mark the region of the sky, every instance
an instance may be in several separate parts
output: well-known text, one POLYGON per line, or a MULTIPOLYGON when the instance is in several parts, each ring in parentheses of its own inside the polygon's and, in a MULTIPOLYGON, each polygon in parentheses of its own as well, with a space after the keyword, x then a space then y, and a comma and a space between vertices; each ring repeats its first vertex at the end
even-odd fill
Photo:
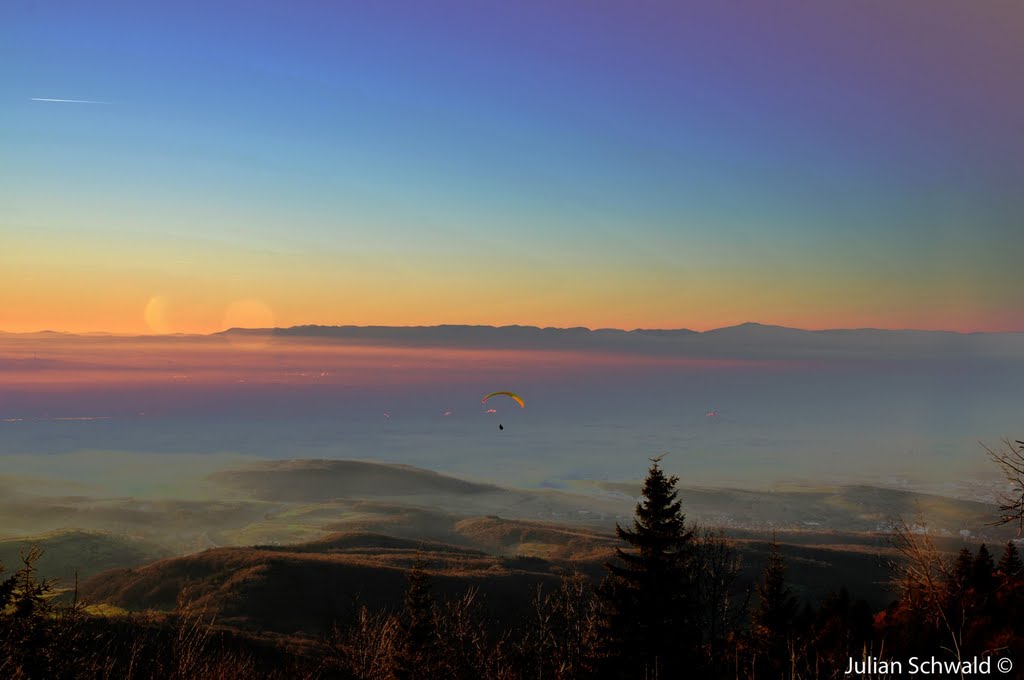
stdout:
POLYGON ((1024 3, 1004 1, 724 2, 264 2, 88 3, 21 1, 0 10, 0 331, 208 333, 232 326, 469 324, 708 329, 751 321, 809 328, 862 327, 1024 331, 1024 88, 1024 3))

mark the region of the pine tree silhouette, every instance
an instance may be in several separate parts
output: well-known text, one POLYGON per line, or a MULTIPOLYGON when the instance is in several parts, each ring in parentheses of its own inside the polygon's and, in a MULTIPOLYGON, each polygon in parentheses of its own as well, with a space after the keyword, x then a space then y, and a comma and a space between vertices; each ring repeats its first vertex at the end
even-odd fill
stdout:
POLYGON ((0 677, 29 678, 44 678, 53 677, 59 665, 62 639, 57 607, 53 599, 56 594, 56 580, 40 578, 36 564, 44 552, 36 546, 32 546, 21 553, 22 566, 10 577, 0 583, 0 677))
POLYGON ((962 548, 958 554, 957 558, 954 564, 952 579, 954 586, 962 591, 971 586, 971 580, 974 560, 971 551, 967 548, 962 548))
POLYGON ((995 580, 994 576, 995 566, 993 559, 985 544, 981 544, 974 558, 972 564, 970 583, 974 590, 976 603, 982 607, 986 607, 995 590, 995 580))
POLYGON ((1016 631, 1014 635, 1019 639, 1021 638, 1020 630, 1021 622, 1024 618, 1024 566, 1015 543, 1011 540, 1007 542, 996 568, 998 576, 998 590, 996 600, 998 606, 995 616, 996 622, 1016 631))
POLYGON ((436 623, 434 605, 424 559, 418 555, 411 570, 407 573, 403 612, 400 621, 400 647, 396 660, 395 675, 399 680, 432 677, 434 668, 436 644, 436 623))
POLYGON ((660 457, 652 460, 631 528, 616 527, 617 536, 630 545, 628 549, 617 548, 617 563, 606 563, 609 576, 601 590, 606 606, 606 653, 615 677, 679 677, 694 670, 700 647, 693 564, 694 557, 693 530, 687 528, 676 488, 677 476, 666 476, 660 467, 660 457))
POLYGON ((752 618, 752 631, 757 649, 763 660, 756 663, 758 677, 785 677, 789 668, 799 607, 798 601, 786 581, 786 569, 784 559, 778 550, 777 543, 773 537, 770 556, 761 581, 756 588, 760 600, 752 618))
POLYGON ((1024 570, 1024 564, 1019 556, 1015 543, 1011 539, 1006 545, 997 566, 997 570, 1004 581, 1013 579, 1021 575, 1024 570))

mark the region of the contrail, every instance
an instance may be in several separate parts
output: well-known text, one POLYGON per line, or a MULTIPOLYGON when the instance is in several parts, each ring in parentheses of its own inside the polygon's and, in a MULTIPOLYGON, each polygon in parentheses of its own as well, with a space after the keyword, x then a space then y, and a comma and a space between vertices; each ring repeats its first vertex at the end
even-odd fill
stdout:
POLYGON ((89 100, 68 99, 52 98, 34 98, 29 98, 33 101, 48 102, 71 103, 96 104, 110 104, 110 102, 89 100))

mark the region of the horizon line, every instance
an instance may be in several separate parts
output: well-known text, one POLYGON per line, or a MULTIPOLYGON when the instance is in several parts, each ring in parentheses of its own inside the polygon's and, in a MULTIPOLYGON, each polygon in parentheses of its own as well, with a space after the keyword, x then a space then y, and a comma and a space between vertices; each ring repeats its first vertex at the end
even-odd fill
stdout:
POLYGON ((636 327, 632 329, 609 327, 569 326, 541 326, 525 324, 473 324, 443 323, 427 325, 396 325, 374 324, 366 325, 344 324, 299 324, 288 326, 256 327, 232 327, 210 332, 183 332, 161 333, 94 331, 77 332, 47 328, 31 331, 7 331, 0 328, 0 335, 26 335, 53 334, 83 337, 88 336, 121 337, 210 337, 233 332, 269 332, 302 329, 389 329, 394 330, 415 329, 462 328, 489 329, 497 330, 514 328, 563 331, 582 330, 592 333, 606 331, 629 333, 655 332, 704 334, 746 327, 751 327, 812 333, 861 331, 939 333, 962 335, 982 335, 1023 334, 1024 330, 998 330, 992 331, 980 330, 968 331, 937 328, 914 328, 910 327, 886 328, 873 326, 853 327, 805 328, 749 321, 700 331, 683 327, 667 328, 636 327))

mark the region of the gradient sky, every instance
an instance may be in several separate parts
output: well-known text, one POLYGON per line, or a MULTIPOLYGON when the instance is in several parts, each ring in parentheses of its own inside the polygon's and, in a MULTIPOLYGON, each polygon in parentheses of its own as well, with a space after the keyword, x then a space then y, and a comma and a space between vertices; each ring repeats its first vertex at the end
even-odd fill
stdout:
POLYGON ((816 328, 862 326, 1024 331, 1024 3, 1011 1, 717 2, 203 2, 10 2, 0 10, 0 331, 211 332, 230 325, 458 323, 708 328, 750 321, 816 328))

